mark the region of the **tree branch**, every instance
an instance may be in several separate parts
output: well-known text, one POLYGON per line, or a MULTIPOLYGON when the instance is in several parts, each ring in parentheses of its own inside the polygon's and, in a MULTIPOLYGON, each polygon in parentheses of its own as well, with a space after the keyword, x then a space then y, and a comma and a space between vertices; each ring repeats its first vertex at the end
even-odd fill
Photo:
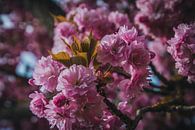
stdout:
POLYGON ((104 102, 107 106, 112 114, 117 115, 115 116, 119 117, 120 120, 126 124, 127 129, 129 128, 132 122, 132 121, 128 116, 124 114, 119 110, 117 108, 115 104, 110 101, 107 97, 103 88, 101 87, 105 86, 105 84, 101 84, 101 81, 97 82, 99 83, 96 87, 98 93, 103 97, 105 98, 103 100, 104 102))
POLYGON ((138 112, 137 113, 135 119, 134 119, 132 124, 130 130, 134 130, 138 124, 141 119, 142 119, 144 114, 148 112, 180 112, 191 111, 195 111, 195 106, 190 106, 180 105, 176 105, 178 101, 178 99, 173 99, 175 100, 171 100, 167 102, 157 104, 152 106, 148 106, 140 109, 136 111, 138 112))
POLYGON ((111 71, 123 76, 126 78, 130 79, 131 77, 131 75, 123 70, 122 68, 117 67, 113 67, 112 66, 111 71))

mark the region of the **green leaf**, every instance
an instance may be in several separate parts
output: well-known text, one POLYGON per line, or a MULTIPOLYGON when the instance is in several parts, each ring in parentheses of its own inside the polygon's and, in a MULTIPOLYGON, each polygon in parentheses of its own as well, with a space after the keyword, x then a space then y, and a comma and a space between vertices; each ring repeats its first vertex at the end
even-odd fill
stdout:
POLYGON ((54 19, 54 23, 67 22, 68 20, 64 17, 66 16, 59 15, 55 15, 51 13, 50 14, 53 18, 54 19))
POLYGON ((87 36, 81 43, 81 47, 83 52, 88 52, 90 47, 90 40, 87 36))
POLYGON ((75 56, 70 58, 71 64, 82 65, 87 66, 87 62, 86 62, 85 58, 84 58, 80 56, 75 56))
POLYGON ((93 60, 93 64, 95 69, 99 68, 101 64, 102 63, 98 62, 96 58, 97 54, 93 56, 95 57, 91 60, 93 60))
POLYGON ((62 39, 67 46, 72 52, 73 56, 71 58, 66 52, 62 52, 55 54, 51 54, 54 60, 56 60, 62 63, 68 67, 74 64, 88 66, 92 61, 96 69, 97 68, 98 68, 100 64, 96 59, 97 51, 97 47, 98 41, 93 38, 92 33, 91 32, 90 35, 86 37, 80 42, 80 40, 75 36, 73 36, 73 42, 70 46, 64 39, 62 39))
POLYGON ((73 49, 71 45, 68 45, 70 44, 66 42, 65 39, 61 38, 61 39, 68 48, 72 51, 73 51, 73 49))
POLYGON ((60 52, 56 54, 51 53, 53 59, 55 60, 59 60, 70 59, 70 57, 68 53, 64 52, 60 52))
POLYGON ((88 53, 88 60, 89 62, 93 59, 97 52, 97 47, 98 41, 94 40, 96 39, 91 38, 90 43, 90 45, 88 53))
POLYGON ((77 52, 77 53, 76 57, 77 56, 84 58, 88 66, 87 52, 77 52))
POLYGON ((69 54, 65 52, 60 52, 56 54, 54 54, 50 52, 51 55, 53 59, 54 60, 58 61, 62 63, 66 66, 68 67, 71 66, 71 62, 69 54))
POLYGON ((76 36, 73 36, 73 39, 74 41, 72 45, 72 48, 74 52, 78 51, 81 52, 82 51, 81 44, 79 40, 76 36))

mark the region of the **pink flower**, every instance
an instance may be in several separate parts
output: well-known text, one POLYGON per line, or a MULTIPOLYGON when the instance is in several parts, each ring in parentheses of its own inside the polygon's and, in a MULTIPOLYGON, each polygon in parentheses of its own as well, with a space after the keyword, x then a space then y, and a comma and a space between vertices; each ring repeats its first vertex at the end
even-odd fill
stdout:
POLYGON ((67 45, 63 42, 65 41, 66 43, 71 45, 73 41, 72 36, 75 35, 76 35, 77 28, 76 27, 74 24, 67 22, 61 22, 63 23, 59 23, 55 28, 54 35, 54 45, 52 49, 53 54, 54 53, 57 53, 63 51, 67 52, 67 53, 71 54, 71 52, 67 45))
POLYGON ((47 56, 49 57, 42 57, 38 62, 35 67, 34 74, 33 72, 33 77, 34 81, 33 81, 35 85, 40 85, 45 89, 50 92, 52 92, 56 89, 57 83, 57 81, 59 74, 63 68, 64 68, 62 64, 61 64, 56 61, 52 60, 51 56, 47 56))
POLYGON ((54 99, 50 101, 48 105, 46 105, 45 116, 46 118, 49 122, 52 128, 56 125, 59 130, 72 130, 72 126, 75 121, 76 121, 74 115, 74 114, 77 109, 77 107, 75 103, 71 101, 67 98, 61 93, 58 93, 57 95, 52 98, 54 99))
POLYGON ((195 51, 195 24, 188 25, 186 24, 180 24, 175 30, 174 28, 175 33, 175 37, 170 39, 168 42, 169 45, 167 49, 168 51, 173 57, 176 62, 175 66, 178 70, 178 73, 184 76, 188 77, 188 79, 190 82, 195 81, 195 57, 194 59, 195 51))
POLYGON ((137 69, 141 68, 146 67, 149 65, 151 59, 149 50, 148 50, 144 44, 145 43, 140 42, 140 43, 136 41, 135 41, 129 45, 128 48, 127 52, 126 53, 126 59, 124 63, 123 62, 123 67, 126 71, 130 71, 130 67, 132 66, 133 68, 137 69))
POLYGON ((125 26, 123 25, 130 27, 131 27, 130 21, 129 20, 128 15, 121 13, 117 11, 113 12, 111 12, 108 17, 108 19, 109 21, 114 23, 117 30, 120 26, 125 26))
POLYGON ((119 37, 127 43, 129 43, 136 39, 138 35, 138 33, 135 27, 133 27, 130 29, 129 30, 127 26, 121 26, 119 29, 118 33, 119 37))
POLYGON ((70 92, 74 92, 76 94, 82 94, 86 92, 88 90, 92 88, 95 88, 96 83, 95 82, 96 78, 92 69, 84 67, 85 66, 79 65, 72 65, 71 67, 66 69, 62 71, 58 79, 58 83, 57 88, 58 91, 64 91, 66 93, 70 92))
POLYGON ((69 100, 67 99, 63 93, 60 93, 54 97, 53 98, 53 102, 56 107, 61 107, 65 105, 65 104, 69 104, 69 100))
POLYGON ((108 63, 114 66, 119 66, 120 64, 124 59, 125 58, 124 53, 126 49, 126 43, 116 35, 114 34, 110 35, 107 35, 103 37, 100 44, 98 48, 98 53, 97 57, 98 61, 99 61, 103 64, 107 64, 108 63))
POLYGON ((33 113, 34 114, 38 116, 40 118, 45 116, 45 111, 44 113, 45 107, 46 106, 48 101, 47 100, 43 94, 42 93, 38 93, 36 90, 35 93, 30 94, 29 97, 33 99, 31 100, 30 105, 30 109, 33 113))
POLYGON ((110 35, 107 35, 103 37, 100 44, 98 48, 98 53, 97 58, 102 64, 106 64, 108 63, 112 65, 113 66, 121 66, 128 71, 128 68, 132 66, 135 68, 144 67, 148 65, 150 61, 151 57, 151 51, 150 53, 146 47, 145 41, 143 36, 138 36, 137 31, 133 26, 131 29, 129 29, 125 26, 121 26, 123 27, 120 27, 118 33, 110 35))
POLYGON ((124 58, 122 62, 121 60, 121 65, 128 73, 130 70, 132 66, 135 69, 146 67, 147 67, 151 59, 152 57, 153 59, 153 53, 148 50, 146 46, 146 42, 144 37, 142 36, 138 36, 138 34, 137 30, 133 27, 130 29, 129 30, 126 26, 122 26, 121 28, 120 26, 118 33, 117 32, 118 37, 124 41, 127 45, 125 46, 125 50, 123 50, 123 54, 125 59, 124 58))

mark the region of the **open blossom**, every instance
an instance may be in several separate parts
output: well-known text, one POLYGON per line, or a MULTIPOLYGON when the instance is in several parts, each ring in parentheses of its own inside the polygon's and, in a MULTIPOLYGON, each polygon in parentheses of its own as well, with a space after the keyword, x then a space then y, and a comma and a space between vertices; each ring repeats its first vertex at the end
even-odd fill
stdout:
POLYGON ((67 53, 71 54, 70 50, 66 44, 65 45, 64 40, 66 43, 71 45, 73 41, 72 36, 76 34, 76 31, 77 29, 75 25, 69 22, 63 22, 59 23, 55 28, 54 35, 54 47, 53 45, 52 51, 53 53, 57 53, 63 51, 67 52, 67 53))
POLYGON ((108 17, 109 21, 114 23, 115 24, 115 28, 117 29, 121 26, 125 26, 123 25, 130 27, 131 27, 131 25, 128 18, 128 15, 121 13, 117 11, 113 12, 111 12, 108 17))
POLYGON ((170 39, 168 42, 169 45, 167 49, 168 49, 168 51, 173 57, 175 61, 176 61, 175 66, 178 70, 179 74, 188 77, 189 82, 190 81, 195 81, 195 56, 194 58, 195 52, 195 24, 188 25, 186 24, 181 24, 176 28, 174 29, 175 33, 175 37, 170 39))
POLYGON ((48 57, 42 57, 38 62, 35 67, 35 69, 33 75, 33 81, 35 85, 39 85, 43 87, 43 89, 48 90, 46 91, 52 92, 56 89, 57 83, 57 81, 59 74, 63 68, 64 68, 62 64, 58 62, 53 60, 50 55, 49 57, 48 55, 48 57))
POLYGON ((79 65, 72 65, 71 67, 66 69, 62 71, 58 79, 58 83, 57 88, 58 91, 64 91, 66 93, 75 91, 74 92, 77 94, 82 94, 86 92, 88 90, 95 87, 96 83, 95 82, 96 78, 92 69, 84 67, 85 66, 79 65))
POLYGON ((126 47, 125 56, 125 60, 121 63, 121 67, 127 72, 130 73, 131 77, 130 79, 126 79, 122 81, 121 82, 119 86, 121 86, 123 91, 124 91, 126 96, 129 97, 133 97, 137 95, 143 87, 145 87, 149 86, 148 83, 149 83, 148 78, 150 75, 148 68, 148 66, 151 60, 154 56, 154 53, 148 50, 147 45, 146 47, 146 42, 143 36, 138 36, 138 34, 135 28, 133 28, 130 30, 129 30, 125 27, 121 27, 118 33, 120 37, 128 43, 128 46, 126 47))
POLYGON ((149 65, 150 61, 151 57, 150 59, 150 54, 149 50, 145 47, 144 43, 140 42, 142 43, 140 43, 136 41, 134 42, 131 44, 130 43, 130 48, 128 49, 126 53, 126 58, 127 56, 125 63, 124 61, 123 68, 128 71, 129 71, 131 66, 134 68, 140 68, 147 67, 149 65))
POLYGON ((43 94, 44 93, 38 93, 36 90, 35 93, 30 94, 29 97, 33 99, 32 100, 30 103, 30 109, 33 113, 39 117, 40 117, 40 118, 45 116, 45 111, 44 113, 45 107, 46 106, 48 102, 46 98, 43 94))
MULTIPOLYGON (((118 33, 119 37, 127 43, 131 43, 132 41, 136 40, 136 39, 138 35, 138 33, 135 27, 133 27, 130 29, 129 30, 127 26, 121 26, 119 29, 118 33)), ((139 40, 141 40, 140 38, 139 40)))
POLYGON ((108 63, 114 66, 120 66, 124 67, 124 69, 128 71, 126 68, 133 66, 134 68, 139 67, 146 66, 149 64, 151 57, 151 52, 146 48, 146 44, 143 38, 144 37, 139 36, 135 28, 128 29, 127 27, 123 26, 124 27, 120 27, 118 33, 116 34, 107 35, 104 37, 102 39, 98 49, 98 54, 97 59, 104 64, 108 63))
POLYGON ((135 38, 137 36, 137 32, 135 28, 129 29, 124 26, 125 27, 120 27, 118 33, 104 36, 102 39, 98 48, 98 53, 97 58, 101 63, 106 64, 108 63, 114 66, 121 66, 121 63, 125 61, 125 54, 128 48, 128 44, 132 42, 135 38))
POLYGON ((117 35, 113 34, 111 35, 107 35, 103 37, 99 46, 98 50, 98 54, 97 59, 104 64, 110 63, 111 65, 115 66, 119 66, 122 61, 123 61, 125 57, 124 58, 124 54, 126 47, 126 43, 121 39, 119 39, 117 35))
POLYGON ((46 110, 44 111, 46 115, 45 116, 46 118, 49 122, 52 128, 56 125, 59 130, 72 130, 72 124, 76 121, 74 116, 74 112, 78 109, 77 108, 76 104, 72 101, 71 101, 67 98, 61 93, 58 93, 57 95, 53 97, 53 100, 50 100, 49 104, 47 105, 46 106, 46 110))

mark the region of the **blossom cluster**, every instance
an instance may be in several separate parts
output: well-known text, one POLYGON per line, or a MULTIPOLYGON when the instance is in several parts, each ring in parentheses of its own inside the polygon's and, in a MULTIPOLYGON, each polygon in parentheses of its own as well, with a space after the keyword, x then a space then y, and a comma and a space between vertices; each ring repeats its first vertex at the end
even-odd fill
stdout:
MULTIPOLYGON (((97 86, 101 82, 105 80, 107 85, 107 88, 110 89, 108 86, 115 85, 120 89, 121 96, 119 105, 133 97, 140 93, 143 87, 148 87, 148 80, 149 74, 148 66, 151 60, 155 55, 147 49, 145 39, 143 36, 139 36, 137 30, 133 26, 130 30, 125 26, 121 26, 118 32, 113 34, 109 34, 103 37, 99 43, 98 41, 93 53, 98 57, 89 56, 92 48, 85 51, 84 43, 86 40, 79 42, 74 40, 72 45, 67 46, 68 52, 60 52, 47 57, 43 57, 38 61, 33 74, 33 78, 29 82, 31 85, 40 86, 40 90, 30 94, 31 101, 30 106, 31 111, 40 118, 43 117, 48 120, 52 127, 56 126, 61 130, 67 129, 66 130, 79 128, 82 129, 112 127, 111 122, 118 122, 118 126, 112 126, 115 127, 122 128, 124 124, 108 111, 105 104, 102 96, 98 93, 97 86), (121 69, 131 77, 126 77, 116 78, 117 74, 109 68, 117 69, 116 71, 121 69), (84 64, 83 62, 79 62, 82 58, 86 58, 88 64, 84 64), (87 53, 88 57, 80 57, 82 53, 87 53), (95 61, 99 61, 98 66, 96 66, 95 61), (76 62, 72 59, 78 58, 76 62), (105 78, 112 79, 107 81, 105 78), (78 48, 74 48, 74 46, 78 46, 78 48)), ((93 39, 91 35, 88 42, 90 48, 94 44, 92 39, 93 39)))
POLYGON ((94 74, 94 70, 86 67, 82 65, 73 65, 68 68, 64 66, 56 61, 52 60, 50 56, 48 57, 43 57, 37 64, 33 77, 34 78, 31 82, 35 85, 39 85, 43 87, 40 92, 36 92, 30 95, 32 99, 30 107, 33 113, 39 117, 43 117, 47 118, 52 126, 57 126, 61 130, 67 129, 71 129, 75 127, 79 127, 89 126, 98 123, 102 114, 101 98, 98 94, 95 89, 96 81, 95 83, 96 77, 94 74), (49 98, 46 96, 52 96, 49 98), (41 74, 40 72, 41 69, 41 74))
MULTIPOLYGON (((102 39, 98 48, 98 52, 97 59, 103 64, 109 64, 116 67, 122 67, 125 71, 131 75, 131 78, 129 79, 124 80, 120 82, 121 87, 125 87, 125 91, 132 94, 131 95, 132 97, 133 93, 135 93, 137 88, 147 87, 148 85, 147 78, 149 74, 148 67, 149 64, 151 60, 154 56, 154 53, 148 50, 146 46, 146 42, 143 36, 138 36, 138 34, 137 30, 133 27, 130 31, 127 27, 123 26, 124 27, 120 27, 118 33, 104 36, 102 39)), ((128 95, 130 94, 125 94, 128 95)))
POLYGON ((168 50, 171 55, 172 55, 176 63, 175 62, 175 67, 178 69, 178 73, 184 76, 188 77, 188 79, 190 82, 195 81, 195 24, 191 24, 189 25, 185 24, 181 24, 176 28, 174 29, 175 33, 175 36, 168 41, 169 47, 168 45, 168 50))

